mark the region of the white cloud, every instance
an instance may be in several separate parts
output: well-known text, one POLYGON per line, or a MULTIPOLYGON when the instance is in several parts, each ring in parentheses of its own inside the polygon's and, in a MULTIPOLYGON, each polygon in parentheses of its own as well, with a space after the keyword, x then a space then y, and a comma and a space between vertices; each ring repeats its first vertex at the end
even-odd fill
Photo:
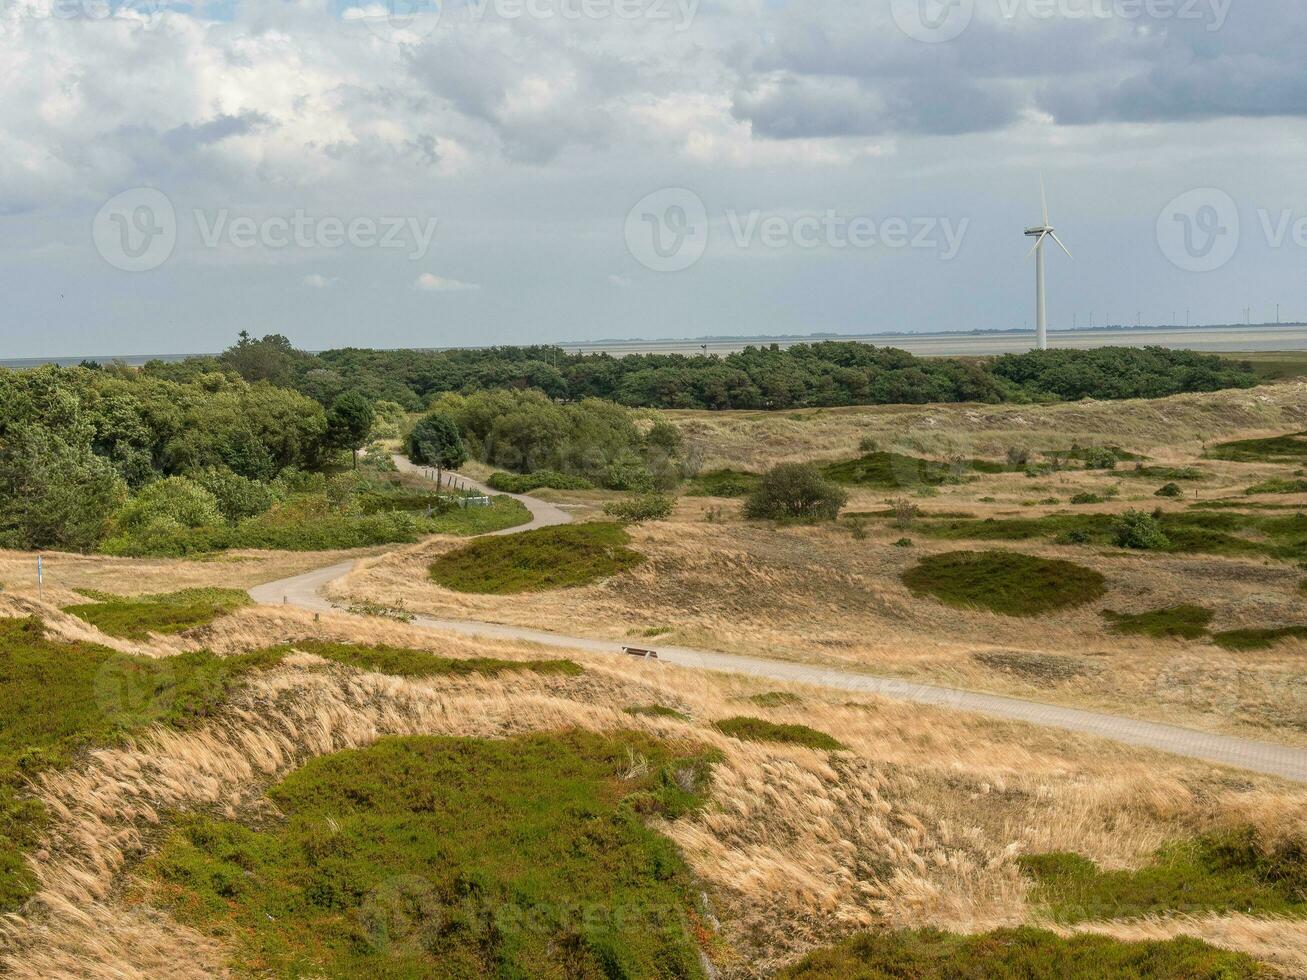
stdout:
POLYGON ((339 284, 340 280, 334 277, 328 277, 318 274, 309 274, 304 277, 303 284, 307 287, 317 289, 329 289, 339 284))
POLYGON ((478 291, 482 288, 479 284, 469 283, 454 279, 442 277, 429 273, 423 273, 414 281, 413 288, 420 291, 433 292, 459 292, 478 291))
POLYGON ((614 286, 620 288, 630 288, 634 285, 634 281, 629 277, 616 274, 611 274, 607 277, 609 283, 614 286))

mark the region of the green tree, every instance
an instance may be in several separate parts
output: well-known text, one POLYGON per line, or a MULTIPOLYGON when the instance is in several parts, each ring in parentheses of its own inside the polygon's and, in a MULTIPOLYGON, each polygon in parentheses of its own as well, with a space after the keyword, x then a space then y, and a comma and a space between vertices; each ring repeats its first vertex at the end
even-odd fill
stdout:
POLYGON ((357 452, 366 444, 376 417, 373 403, 365 396, 357 392, 345 392, 334 401, 327 415, 327 444, 333 448, 348 449, 353 457, 354 468, 357 469, 357 452))
POLYGON ((824 479, 818 469, 812 464, 780 464, 763 475, 757 488, 746 500, 744 514, 747 518, 811 522, 836 519, 847 500, 847 493, 837 485, 824 479))
POLYGON ((417 465, 435 467, 438 471, 438 485, 443 479, 443 470, 456 469, 467 461, 468 454, 463 443, 459 427, 451 416, 438 412, 433 412, 422 419, 416 424, 409 438, 408 454, 411 461, 417 465))
POLYGON ((104 536, 110 517, 124 497, 127 489, 110 462, 92 453, 89 446, 72 444, 58 434, 37 425, 9 431, 0 449, 0 543, 22 551, 49 548, 87 552, 93 549, 104 536))

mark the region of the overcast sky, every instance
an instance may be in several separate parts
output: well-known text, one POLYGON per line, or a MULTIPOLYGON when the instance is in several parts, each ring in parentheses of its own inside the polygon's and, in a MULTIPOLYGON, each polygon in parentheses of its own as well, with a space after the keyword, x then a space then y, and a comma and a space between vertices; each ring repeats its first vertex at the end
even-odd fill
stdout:
POLYGON ((1033 268, 1023 230, 1040 222, 1039 173, 1046 175, 1052 223, 1075 257, 1048 255, 1050 325, 1100 323, 1233 322, 1307 318, 1307 22, 1300 0, 512 0, 433 4, 284 0, 169 5, 155 0, 0 0, 0 319, 4 357, 214 351, 241 331, 287 333, 299 346, 444 346, 617 338, 1030 327, 1033 316, 1033 268))

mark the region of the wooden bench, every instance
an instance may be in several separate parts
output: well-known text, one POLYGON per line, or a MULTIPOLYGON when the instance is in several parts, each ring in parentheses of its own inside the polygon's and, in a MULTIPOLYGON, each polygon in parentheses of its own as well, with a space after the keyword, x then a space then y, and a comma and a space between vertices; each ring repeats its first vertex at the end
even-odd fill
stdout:
POLYGON ((629 656, 645 659, 651 659, 655 660, 659 659, 658 654, 656 651, 630 647, 622 647, 623 653, 629 656))

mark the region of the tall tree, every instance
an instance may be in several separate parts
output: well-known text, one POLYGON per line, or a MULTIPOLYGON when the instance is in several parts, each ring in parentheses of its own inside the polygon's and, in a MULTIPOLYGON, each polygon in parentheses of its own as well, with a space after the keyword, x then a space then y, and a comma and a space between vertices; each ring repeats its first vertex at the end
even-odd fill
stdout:
POLYGON ((408 454, 411 461, 418 465, 435 467, 438 472, 438 487, 443 481, 443 470, 456 469, 467 461, 468 454, 461 437, 458 424, 447 414, 436 412, 426 416, 416 424, 409 438, 408 454))
POLYGON ((371 401, 358 392, 346 392, 335 399, 327 416, 327 438, 329 446, 351 450, 354 466, 357 470, 357 451, 366 444, 375 420, 375 410, 371 401))

